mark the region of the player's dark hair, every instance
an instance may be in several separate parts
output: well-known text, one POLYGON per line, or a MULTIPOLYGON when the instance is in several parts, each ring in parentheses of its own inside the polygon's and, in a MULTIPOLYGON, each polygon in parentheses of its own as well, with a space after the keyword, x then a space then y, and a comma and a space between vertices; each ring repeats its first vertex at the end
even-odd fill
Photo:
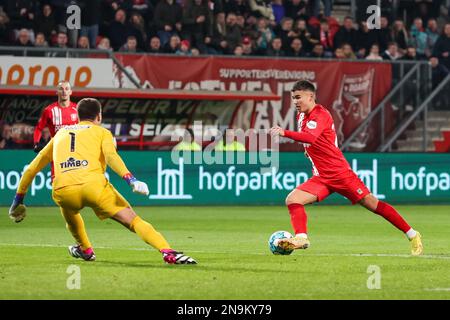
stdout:
POLYGON ((87 120, 95 120, 97 116, 101 113, 101 106, 100 102, 96 99, 92 98, 85 98, 81 100, 80 100, 77 105, 78 116, 80 121, 87 120))
POLYGON ((292 92, 297 91, 310 91, 314 93, 316 92, 316 89, 313 83, 307 80, 298 80, 293 86, 291 90, 292 92))

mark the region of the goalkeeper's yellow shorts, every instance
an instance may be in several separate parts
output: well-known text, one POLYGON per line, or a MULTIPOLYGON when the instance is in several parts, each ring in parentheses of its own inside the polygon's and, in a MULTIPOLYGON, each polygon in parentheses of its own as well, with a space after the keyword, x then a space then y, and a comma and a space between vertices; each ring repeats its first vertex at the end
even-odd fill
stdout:
POLYGON ((110 218, 123 209, 131 207, 127 200, 107 181, 105 182, 91 182, 87 184, 83 184, 64 187, 53 191, 52 195, 55 202, 62 210, 68 213, 77 213, 85 207, 89 207, 93 209, 98 218, 102 220, 108 218, 110 218))

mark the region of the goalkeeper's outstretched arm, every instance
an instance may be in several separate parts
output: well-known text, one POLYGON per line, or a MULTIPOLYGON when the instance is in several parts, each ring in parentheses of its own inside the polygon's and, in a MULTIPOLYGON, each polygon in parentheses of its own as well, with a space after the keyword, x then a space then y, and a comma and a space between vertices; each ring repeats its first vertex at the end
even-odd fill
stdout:
POLYGON ((12 204, 9 210, 9 215, 15 222, 19 222, 23 220, 26 215, 26 209, 23 203, 24 198, 28 188, 35 176, 39 172, 52 161, 53 145, 53 138, 47 145, 35 158, 30 164, 25 171, 23 175, 20 180, 18 188, 12 204))
POLYGON ((133 192, 141 194, 148 195, 149 193, 148 187, 146 183, 137 180, 130 172, 126 166, 124 162, 117 152, 115 142, 115 140, 112 135, 109 131, 105 131, 105 135, 102 144, 102 151, 105 158, 106 163, 114 172, 120 176, 129 184, 133 191, 133 192))

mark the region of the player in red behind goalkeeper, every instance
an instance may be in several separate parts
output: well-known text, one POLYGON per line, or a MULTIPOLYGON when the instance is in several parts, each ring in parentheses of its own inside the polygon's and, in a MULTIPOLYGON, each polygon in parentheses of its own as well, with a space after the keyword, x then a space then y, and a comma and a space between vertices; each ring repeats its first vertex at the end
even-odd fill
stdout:
POLYGON ((45 147, 45 142, 41 142, 42 130, 46 127, 48 127, 50 132, 51 137, 54 137, 57 131, 62 127, 66 125, 72 125, 78 123, 78 119, 76 103, 69 101, 72 94, 71 86, 68 81, 60 81, 57 86, 57 91, 58 101, 47 106, 43 111, 38 123, 35 128, 33 139, 34 143, 34 151, 37 153, 45 147))
POLYGON ((270 130, 272 135, 285 137, 303 143, 306 156, 311 160, 313 171, 313 177, 293 190, 286 198, 286 202, 291 218, 291 223, 295 232, 295 237, 288 239, 280 239, 279 246, 285 249, 306 249, 311 245, 307 235, 307 217, 304 206, 316 202, 322 201, 331 194, 336 192, 346 197, 354 204, 358 203, 369 210, 383 217, 400 230, 405 233, 411 244, 411 255, 422 255, 423 249, 420 233, 413 229, 391 205, 377 199, 353 171, 338 146, 333 120, 331 115, 325 107, 316 103, 316 88, 310 81, 302 80, 295 83, 291 91, 293 102, 297 110, 298 132, 285 130, 280 127, 274 127, 270 130))

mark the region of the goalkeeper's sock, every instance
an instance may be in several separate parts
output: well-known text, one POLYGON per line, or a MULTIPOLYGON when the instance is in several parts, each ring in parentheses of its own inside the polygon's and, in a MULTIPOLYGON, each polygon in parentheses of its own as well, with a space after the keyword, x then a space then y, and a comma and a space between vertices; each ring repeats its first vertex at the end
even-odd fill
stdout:
POLYGON ((68 230, 69 230, 73 237, 80 246, 84 253, 87 250, 92 249, 92 246, 90 242, 85 229, 84 222, 80 214, 63 214, 66 221, 66 226, 68 230))
POLYGON ((147 222, 143 220, 138 216, 136 216, 131 223, 130 230, 134 232, 144 241, 148 244, 159 250, 166 249, 172 249, 168 243, 162 235, 154 229, 152 225, 147 222))
POLYGON ((406 234, 412 229, 409 225, 395 209, 390 205, 389 204, 382 201, 379 201, 377 207, 375 211, 375 213, 381 216, 387 220, 393 225, 406 234))
POLYGON ((307 217, 306 212, 303 205, 299 204, 289 204, 288 207, 291 219, 291 224, 293 228, 296 235, 299 234, 306 234, 307 232, 307 217))

